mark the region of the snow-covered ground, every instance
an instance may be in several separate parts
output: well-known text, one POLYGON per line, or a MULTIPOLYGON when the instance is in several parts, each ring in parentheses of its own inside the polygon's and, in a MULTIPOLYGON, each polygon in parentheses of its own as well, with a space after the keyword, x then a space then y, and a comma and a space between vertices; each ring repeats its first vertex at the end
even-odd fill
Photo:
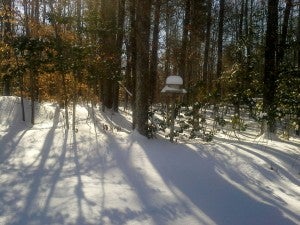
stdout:
POLYGON ((104 114, 87 106, 77 107, 76 132, 64 130, 63 114, 53 103, 42 104, 37 111, 36 125, 32 127, 21 121, 20 108, 20 99, 13 97, 0 97, 0 225, 69 225, 150 224, 163 225, 167 224, 178 225, 216 224, 221 225, 281 225, 300 224, 300 139, 286 141, 259 139, 232 139, 225 135, 218 134, 211 143, 197 141, 173 144, 162 138, 148 139, 131 130, 127 113, 104 114))

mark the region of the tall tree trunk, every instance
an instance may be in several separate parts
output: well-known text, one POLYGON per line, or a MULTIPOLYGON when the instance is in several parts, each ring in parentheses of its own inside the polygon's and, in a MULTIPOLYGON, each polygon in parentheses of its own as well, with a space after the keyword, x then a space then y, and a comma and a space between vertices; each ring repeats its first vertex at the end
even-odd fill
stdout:
POLYGON ((148 97, 149 95, 147 86, 149 82, 149 48, 150 24, 151 18, 150 20, 151 8, 151 0, 147 1, 138 1, 137 4, 136 18, 137 20, 137 34, 136 38, 137 42, 137 68, 136 91, 136 127, 139 133, 147 137, 148 129, 148 115, 149 101, 148 97))
POLYGON ((191 0, 185 0, 185 15, 183 23, 183 29, 182 42, 180 56, 179 75, 182 76, 184 82, 184 86, 186 89, 188 84, 187 81, 188 81, 186 73, 186 68, 187 54, 188 38, 190 22, 191 2, 191 0))
POLYGON ((81 26, 82 20, 82 0, 76 0, 76 33, 77 37, 79 40, 80 42, 82 30, 82 24, 81 26))
MULTIPOLYGON (((245 24, 245 35, 249 43, 249 14, 248 16, 249 12, 249 1, 247 0, 245 0, 245 20, 244 18, 245 24)), ((246 47, 246 53, 247 61, 248 63, 248 58, 250 57, 248 57, 250 54, 250 44, 248 43, 246 47)))
MULTIPOLYGON (((75 69, 73 69, 73 76, 74 80, 73 91, 73 105, 72 109, 73 113, 72 118, 72 130, 75 131, 76 129, 76 109, 78 98, 78 80, 80 80, 81 73, 78 68, 75 69)), ((82 28, 81 24, 82 18, 81 7, 82 9, 82 4, 81 0, 76 0, 76 35, 79 43, 77 44, 81 45, 81 36, 82 28)), ((74 59, 77 60, 79 59, 74 59)))
POLYGON ((165 66, 164 64, 165 75, 166 77, 170 76, 171 72, 170 71, 170 56, 171 52, 170 39, 170 29, 171 19, 170 10, 169 0, 167 0, 166 9, 166 18, 165 16, 166 23, 166 27, 165 46, 165 66))
POLYGON ((136 69, 137 55, 137 50, 136 35, 137 31, 136 14, 136 0, 130 0, 130 8, 129 6, 130 12, 130 38, 129 42, 130 52, 130 65, 129 63, 130 69, 130 75, 128 78, 127 88, 131 91, 132 95, 131 103, 132 109, 132 126, 134 130, 137 123, 136 118, 137 118, 136 109, 136 85, 137 73, 136 69))
MULTIPOLYGON (((240 0, 242 1, 241 4, 240 12, 239 21, 239 26, 237 34, 237 37, 236 39, 238 42, 243 35, 243 31, 244 17, 246 17, 245 12, 245 0, 240 0)), ((236 4, 237 6, 238 8, 238 4, 236 4)))
MULTIPOLYGON (((3 2, 4 14, 3 18, 4 22, 3 33, 3 39, 4 43, 8 43, 10 40, 12 33, 12 26, 11 22, 12 12, 12 1, 10 0, 4 0, 3 2)), ((12 95, 11 94, 11 82, 12 78, 10 74, 7 74, 3 76, 3 95, 6 96, 12 95)))
POLYGON ((103 0, 101 2, 101 15, 104 25, 104 31, 102 35, 103 47, 103 52, 105 55, 107 63, 105 71, 104 82, 103 89, 104 87, 104 98, 102 101, 106 108, 112 109, 114 104, 114 83, 117 78, 116 74, 117 66, 117 50, 116 45, 117 25, 116 14, 117 16, 116 4, 116 0, 107 1, 103 0))
MULTIPOLYGON (((41 54, 40 54, 34 50, 33 51, 29 50, 29 55, 31 56, 28 61, 29 65, 30 86, 30 90, 31 106, 31 121, 32 125, 34 125, 35 119, 35 102, 38 102, 39 97, 38 82, 39 70, 38 65, 35 65, 34 61, 38 60, 39 59, 41 54)), ((34 40, 33 42, 33 46, 35 46, 37 44, 34 40)), ((27 39, 30 41, 30 38, 27 39)))
MULTIPOLYGON (((29 13, 28 0, 24 0, 23 5, 24 16, 24 20, 25 32, 28 37, 30 35, 29 22, 29 13)), ((51 8, 51 5, 53 8, 53 6, 51 3, 49 4, 52 12, 55 9, 51 8)))
POLYGON ((207 19, 205 39, 205 47, 204 54, 203 73, 203 77, 205 88, 205 92, 207 93, 209 88, 208 75, 208 70, 209 52, 210 48, 211 30, 211 24, 212 20, 211 16, 212 12, 212 0, 207 0, 207 19))
POLYGON ((198 90, 198 86, 203 80, 201 64, 202 60, 201 54, 202 48, 202 44, 205 38, 205 33, 204 31, 206 26, 204 21, 206 8, 203 1, 191 0, 190 16, 190 20, 189 45, 189 55, 187 63, 186 80, 187 85, 186 86, 189 91, 185 96, 187 104, 193 103, 193 102, 197 95, 198 90))
POLYGON ((154 23, 152 41, 151 57, 150 64, 150 81, 149 86, 150 84, 150 100, 151 104, 154 103, 156 90, 157 78, 157 71, 158 57, 158 53, 159 33, 159 28, 160 16, 161 0, 156 0, 155 3, 155 8, 154 23))
MULTIPOLYGON (((296 54, 297 60, 296 64, 299 71, 300 65, 300 15, 299 17, 300 13, 300 5, 298 8, 298 16, 297 33, 296 42, 296 46, 298 46, 298 50, 296 50, 296 54)), ((298 128, 296 132, 297 135, 300 136, 300 119, 298 119, 297 126, 298 124, 298 128)), ((298 106, 297 117, 300 118, 300 110, 298 106)))
POLYGON ((40 15, 40 0, 33 0, 34 2, 34 18, 37 23, 38 23, 40 18, 39 19, 40 15))
MULTIPOLYGON (((241 45, 243 41, 247 36, 246 26, 247 20, 247 0, 242 0, 240 9, 236 8, 236 13, 239 13, 239 21, 238 28, 236 32, 237 33, 236 38, 236 42, 240 45, 241 45)), ((240 113, 241 95, 241 90, 244 88, 240 87, 243 85, 242 76, 240 73, 236 78, 236 82, 240 85, 236 87, 237 92, 235 97, 232 102, 234 106, 234 114, 240 117, 240 113)), ((237 56, 236 56, 235 60, 239 65, 244 66, 245 54, 245 50, 244 48, 240 48, 237 52, 237 56)))
POLYGON ((69 118, 68 101, 67 90, 66 77, 64 72, 61 72, 62 81, 63 89, 63 100, 65 112, 65 119, 66 125, 66 129, 69 130, 69 118))
POLYGON ((3 0, 3 5, 4 17, 3 15, 4 27, 3 38, 4 42, 8 42, 11 36, 12 28, 11 20, 12 14, 12 0, 3 0))
MULTIPOLYGON (((298 16, 297 32, 297 42, 296 40, 298 48, 298 49, 296 53, 297 55, 297 60, 298 58, 297 63, 298 68, 300 68, 300 16, 298 16)), ((300 5, 298 8, 298 15, 300 15, 300 5)))
POLYGON ((20 85, 20 91, 21 105, 22 117, 22 121, 25 121, 26 117, 25 119, 25 113, 24 98, 24 86, 23 73, 22 76, 21 74, 19 79, 20 85))
MULTIPOLYGON (((131 81, 131 48, 129 43, 126 43, 126 61, 125 78, 125 88, 131 92, 132 92, 131 81)), ((126 92, 125 95, 125 105, 124 107, 126 111, 128 108, 129 100, 129 96, 130 96, 128 92, 126 92)))
POLYGON ((225 4, 225 0, 220 0, 219 12, 218 31, 218 35, 217 54, 217 72, 216 70, 217 88, 218 98, 221 98, 222 91, 221 88, 221 84, 219 79, 221 78, 223 63, 223 58, 222 60, 223 54, 223 42, 224 24, 224 20, 225 4))
POLYGON ((263 108, 267 115, 267 131, 271 133, 275 133, 276 127, 275 121, 276 119, 276 102, 275 95, 277 87, 276 84, 277 79, 276 60, 277 45, 278 37, 277 39, 278 33, 278 0, 268 0, 268 4, 267 27, 266 35, 265 52, 265 58, 264 77, 263 82, 264 80, 263 93, 263 108))
MULTIPOLYGON (((282 26, 282 29, 280 37, 278 52, 277 57, 277 61, 278 67, 281 65, 284 58, 286 46, 287 33, 288 29, 289 19, 292 6, 292 0, 286 0, 286 6, 284 12, 284 18, 282 26)), ((278 68, 279 70, 281 69, 279 68, 278 68)), ((300 15, 299 16, 300 18, 300 15)))
MULTIPOLYGON (((280 80, 280 73, 285 70, 287 69, 283 67, 284 62, 283 64, 285 54, 286 44, 287 35, 289 22, 289 19, 292 6, 292 0, 286 0, 286 6, 284 11, 284 15, 282 27, 281 34, 278 41, 279 42, 277 55, 276 56, 276 66, 277 68, 275 72, 277 73, 276 75, 276 79, 280 80)), ((276 127, 273 125, 269 128, 273 131, 275 131, 276 127)))
MULTIPOLYGON (((63 58, 62 60, 63 54, 63 49, 62 40, 60 35, 59 24, 55 21, 53 21, 52 25, 54 30, 55 36, 56 46, 58 53, 59 57, 62 59, 58 58, 57 65, 59 68, 59 72, 61 77, 62 87, 63 96, 62 97, 63 106, 65 110, 65 116, 66 128, 68 131, 69 127, 69 117, 68 104, 67 87, 66 80, 66 76, 63 63, 63 58)), ((51 0, 49 5, 51 13, 55 14, 54 4, 52 0, 51 0)), ((27 17, 25 14, 25 18, 27 17)), ((28 32, 30 31, 28 28, 28 32)))
POLYGON ((116 112, 118 112, 119 102, 119 85, 118 81, 121 79, 122 73, 121 75, 122 69, 122 50, 124 31, 125 11, 125 0, 118 0, 118 12, 117 31, 116 45, 117 53, 117 77, 115 81, 114 82, 114 89, 113 98, 114 96, 113 105, 113 110, 116 112))
POLYGON ((30 91, 31 107, 31 124, 34 125, 35 123, 35 101, 37 100, 36 97, 37 84, 37 80, 36 76, 37 72, 35 69, 30 68, 29 74, 30 78, 30 91))
MULTIPOLYGON (((247 13, 250 15, 247 15, 247 31, 246 29, 247 34, 247 38, 248 42, 247 47, 247 64, 249 65, 251 61, 252 57, 253 43, 253 0, 250 0, 250 8, 248 7, 249 8, 248 11, 250 10, 251 11, 247 13)), ((250 66, 246 67, 249 68, 249 67, 250 66)))
POLYGON ((78 84, 77 84, 78 82, 77 77, 81 76, 80 75, 80 73, 77 69, 76 71, 73 71, 74 81, 73 92, 74 90, 73 97, 73 105, 72 109, 73 113, 72 118, 72 130, 75 131, 76 129, 76 108, 78 97, 78 84))

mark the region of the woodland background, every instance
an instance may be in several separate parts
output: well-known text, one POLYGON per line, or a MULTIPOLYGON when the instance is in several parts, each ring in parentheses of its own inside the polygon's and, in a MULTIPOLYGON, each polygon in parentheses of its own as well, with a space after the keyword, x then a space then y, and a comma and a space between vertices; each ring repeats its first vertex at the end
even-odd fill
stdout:
POLYGON ((133 110, 133 125, 143 136, 149 133, 149 118, 151 106, 166 101, 160 92, 168 75, 180 75, 184 81, 184 87, 189 92, 181 98, 184 106, 191 106, 194 117, 199 121, 198 112, 201 107, 209 105, 217 112, 221 105, 232 106, 238 119, 241 107, 246 107, 252 117, 265 121, 267 131, 275 133, 278 121, 284 119, 299 133, 300 110, 299 106, 300 90, 299 68, 300 64, 300 2, 295 0, 204 0, 83 0, 1 0, 0 11, 0 88, 3 95, 20 95, 22 107, 24 98, 31 98, 31 124, 35 122, 35 101, 57 101, 65 111, 66 127, 69 128, 69 111, 72 106, 74 122, 76 115, 76 103, 89 102, 95 105, 101 102, 102 110, 109 109, 117 111, 120 105, 133 110))

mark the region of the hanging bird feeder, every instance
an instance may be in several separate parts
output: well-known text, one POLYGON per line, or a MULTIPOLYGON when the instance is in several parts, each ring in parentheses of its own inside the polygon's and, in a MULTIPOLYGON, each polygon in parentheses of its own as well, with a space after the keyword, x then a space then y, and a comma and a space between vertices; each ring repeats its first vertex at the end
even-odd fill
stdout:
POLYGON ((167 77, 165 86, 161 91, 161 93, 168 94, 171 96, 171 103, 172 101, 171 108, 172 109, 171 116, 170 133, 169 138, 170 136, 170 141, 173 142, 174 137, 174 133, 175 115, 175 110, 176 100, 176 96, 181 94, 185 94, 188 92, 183 88, 182 87, 183 83, 183 79, 179 76, 175 75, 171 76, 169 76, 167 77))

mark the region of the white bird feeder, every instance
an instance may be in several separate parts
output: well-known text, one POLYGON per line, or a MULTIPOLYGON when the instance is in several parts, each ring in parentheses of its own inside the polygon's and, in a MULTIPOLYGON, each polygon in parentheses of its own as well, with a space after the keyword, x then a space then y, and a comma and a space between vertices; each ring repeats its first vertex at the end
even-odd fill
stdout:
POLYGON ((168 76, 166 80, 166 84, 165 87, 160 91, 163 93, 173 93, 184 94, 188 92, 180 86, 184 85, 183 84, 183 80, 180 76, 176 76, 175 75, 171 76, 168 76))
POLYGON ((166 84, 164 88, 161 91, 161 93, 171 94, 172 106, 171 105, 172 110, 171 115, 170 137, 170 141, 173 142, 174 136, 174 132, 175 114, 175 110, 176 100, 175 95, 188 93, 187 92, 187 91, 181 87, 183 84, 183 80, 180 76, 176 76, 172 75, 174 76, 168 76, 166 80, 166 84))

